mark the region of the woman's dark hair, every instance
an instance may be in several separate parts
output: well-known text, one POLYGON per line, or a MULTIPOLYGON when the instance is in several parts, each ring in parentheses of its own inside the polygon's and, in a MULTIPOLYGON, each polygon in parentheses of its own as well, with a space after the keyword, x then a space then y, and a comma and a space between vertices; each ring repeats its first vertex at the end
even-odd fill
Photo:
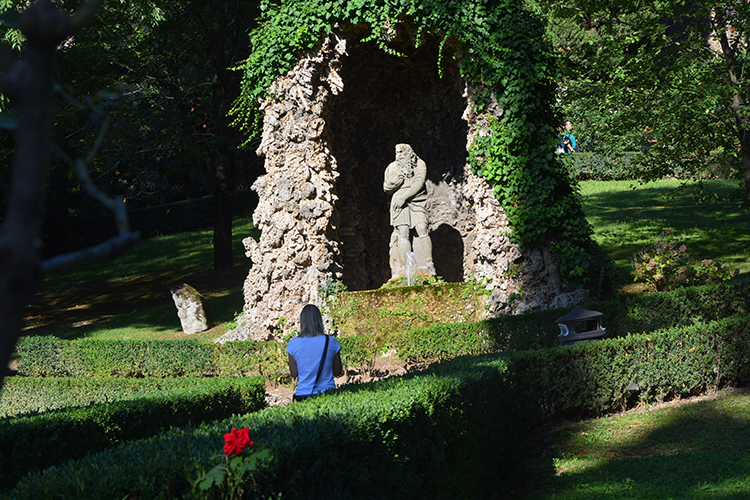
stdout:
POLYGON ((300 337, 313 337, 325 334, 324 326, 321 313, 317 306, 308 303, 303 309, 300 314, 300 331, 298 335, 300 337))

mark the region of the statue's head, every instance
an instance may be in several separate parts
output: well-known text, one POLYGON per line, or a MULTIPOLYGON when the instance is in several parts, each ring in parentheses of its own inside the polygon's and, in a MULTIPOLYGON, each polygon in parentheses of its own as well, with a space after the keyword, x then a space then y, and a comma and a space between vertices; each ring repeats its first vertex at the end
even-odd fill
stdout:
POLYGON ((398 162, 402 172, 406 175, 410 177, 412 176, 416 165, 417 156, 409 144, 400 143, 396 145, 395 149, 397 162, 398 162))

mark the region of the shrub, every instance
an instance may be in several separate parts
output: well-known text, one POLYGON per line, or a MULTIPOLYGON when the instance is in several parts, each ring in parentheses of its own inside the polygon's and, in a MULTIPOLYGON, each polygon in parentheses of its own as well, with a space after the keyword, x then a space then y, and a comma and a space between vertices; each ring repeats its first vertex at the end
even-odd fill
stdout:
MULTIPOLYGON (((20 339, 17 349, 20 356, 19 373, 28 376, 64 376, 167 377, 217 375, 223 376, 262 375, 270 386, 289 380, 284 344, 276 341, 238 341, 221 344, 189 339, 169 341, 128 341, 81 339, 69 341, 48 337, 29 337, 20 339)), ((544 349, 558 345, 559 330, 555 320, 572 309, 563 309, 536 311, 516 316, 506 316, 475 322, 435 325, 431 327, 383 334, 340 336, 342 362, 346 370, 371 370, 377 355, 393 348, 406 364, 423 365, 447 360, 457 356, 500 351, 544 349)), ((619 300, 585 303, 583 307, 603 312, 603 324, 609 337, 706 322, 726 317, 750 313, 750 276, 743 275, 729 281, 708 285, 679 288, 671 291, 625 297, 619 300)))
POLYGON ((573 178, 579 180, 621 180, 638 179, 639 173, 636 162, 639 152, 626 152, 609 154, 590 152, 581 152, 583 153, 561 155, 561 159, 567 166, 573 178))
POLYGON ((508 382, 507 361, 500 357, 459 359, 427 371, 374 383, 353 385, 293 405, 206 424, 196 429, 174 429, 162 435, 91 455, 62 467, 51 468, 23 479, 9 495, 13 498, 154 498, 168 495, 178 499, 189 491, 190 483, 211 466, 211 457, 221 450, 223 434, 234 428, 250 428, 250 439, 268 448, 275 460, 254 475, 263 494, 279 493, 285 498, 372 498, 375 491, 379 498, 487 498, 510 488, 514 451, 518 446, 522 428, 508 382))
MULTIPOLYGON (((188 426, 258 410, 265 406, 265 386, 260 376, 251 379, 233 378, 186 379, 177 384, 161 380, 162 391, 152 390, 133 399, 121 399, 116 390, 124 384, 111 384, 113 379, 94 382, 79 380, 81 390, 85 392, 93 385, 103 386, 114 385, 105 402, 50 411, 41 414, 0 419, 0 470, 2 474, 1 489, 11 488, 26 472, 38 470, 114 446, 122 442, 156 435, 173 426, 188 426)), ((35 384, 43 387, 49 382, 35 379, 35 384)))
POLYGON ((687 248, 685 244, 679 244, 671 230, 667 230, 656 238, 653 244, 648 249, 644 249, 634 260, 634 281, 646 283, 657 291, 671 290, 679 287, 701 285, 725 281, 738 275, 739 269, 731 271, 717 262, 707 259, 698 262, 687 253, 687 248))
POLYGON ((743 385, 750 380, 750 316, 737 316, 708 323, 569 346, 542 351, 517 353, 512 356, 514 381, 519 390, 525 417, 530 422, 541 422, 556 418, 578 418, 622 410, 640 402, 658 401, 715 390, 726 385, 743 385))
POLYGON ((707 323, 556 348, 458 358, 423 371, 374 383, 347 386, 301 403, 207 424, 195 429, 174 429, 164 435, 129 444, 24 478, 10 495, 13 499, 60 498, 154 498, 162 496, 181 497, 222 446, 221 436, 231 428, 250 428, 250 439, 267 446, 275 460, 254 476, 262 496, 277 494, 287 498, 371 498, 376 491, 378 498, 479 498, 502 497, 512 483, 517 452, 526 429, 555 419, 599 415, 626 408, 643 401, 661 400, 750 382, 750 314, 707 323))

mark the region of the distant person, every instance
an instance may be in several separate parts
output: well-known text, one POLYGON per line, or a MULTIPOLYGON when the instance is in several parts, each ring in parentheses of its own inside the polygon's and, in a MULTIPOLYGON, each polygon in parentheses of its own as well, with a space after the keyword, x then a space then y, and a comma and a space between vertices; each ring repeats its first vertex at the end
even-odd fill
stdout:
POLYGON ((571 121, 565 121, 565 133, 563 136, 563 145, 565 153, 581 152, 577 145, 575 137, 572 132, 573 125, 571 121))
POLYGON ((288 354, 288 363, 291 376, 299 379, 293 397, 294 401, 300 401, 317 394, 336 387, 334 378, 343 375, 342 362, 340 356, 341 347, 338 341, 334 338, 325 334, 322 316, 318 307, 312 304, 308 304, 302 310, 300 316, 300 331, 297 337, 293 338, 286 347, 288 354))
POLYGON ((642 144, 641 149, 643 153, 650 151, 652 147, 658 141, 652 136, 653 129, 650 127, 645 127, 642 133, 642 144))
POLYGON ((559 126, 556 127, 558 142, 558 144, 556 148, 555 153, 564 153, 565 151, 563 128, 560 124, 559 126))

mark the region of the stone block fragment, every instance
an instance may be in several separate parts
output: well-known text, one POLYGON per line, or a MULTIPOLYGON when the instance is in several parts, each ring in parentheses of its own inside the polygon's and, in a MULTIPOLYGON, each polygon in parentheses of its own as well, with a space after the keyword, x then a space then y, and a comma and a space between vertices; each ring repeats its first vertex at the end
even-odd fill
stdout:
POLYGON ((204 296, 191 286, 185 283, 171 287, 170 291, 175 304, 184 334, 195 334, 212 328, 214 325, 208 304, 204 296))

